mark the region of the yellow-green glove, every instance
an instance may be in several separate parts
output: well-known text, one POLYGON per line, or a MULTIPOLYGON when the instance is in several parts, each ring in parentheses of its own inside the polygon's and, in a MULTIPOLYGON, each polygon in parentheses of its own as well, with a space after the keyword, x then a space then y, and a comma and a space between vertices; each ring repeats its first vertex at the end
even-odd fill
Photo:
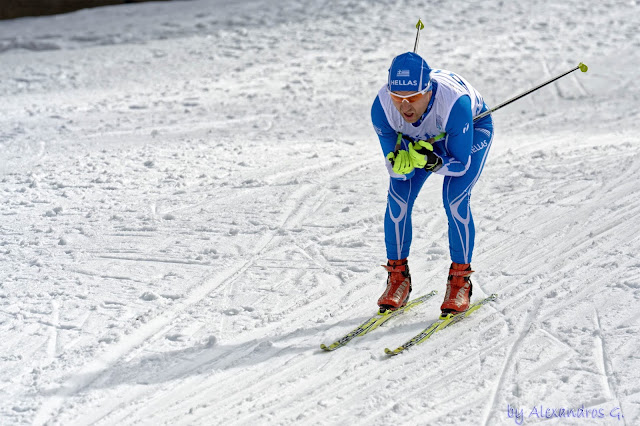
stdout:
POLYGON ((409 153, 411 157, 412 162, 415 168, 419 168, 421 169, 425 167, 427 163, 426 155, 427 151, 433 151, 433 146, 429 142, 422 140, 418 140, 420 141, 409 143, 409 153))
POLYGON ((411 173, 414 169, 411 158, 410 154, 405 150, 399 150, 396 152, 391 152, 387 155, 387 159, 391 162, 393 166, 393 170, 395 173, 405 175, 411 173))
POLYGON ((419 141, 409 144, 409 152, 412 164, 415 168, 424 169, 430 171, 437 171, 442 165, 442 159, 433 152, 433 147, 431 143, 420 139, 419 141))

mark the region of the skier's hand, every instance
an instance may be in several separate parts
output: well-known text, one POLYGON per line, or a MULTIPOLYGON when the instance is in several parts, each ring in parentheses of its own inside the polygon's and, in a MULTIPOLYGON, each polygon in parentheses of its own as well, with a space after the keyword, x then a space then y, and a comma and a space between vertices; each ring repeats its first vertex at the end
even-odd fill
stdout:
POLYGON ((414 169, 409 152, 405 150, 399 150, 396 152, 390 152, 387 156, 388 161, 390 161, 393 166, 393 170, 395 173, 405 175, 411 173, 414 169))
POLYGON ((409 144, 409 152, 412 165, 416 168, 424 169, 428 171, 437 171, 442 165, 442 159, 433 152, 433 147, 431 143, 420 139, 419 141, 409 144))

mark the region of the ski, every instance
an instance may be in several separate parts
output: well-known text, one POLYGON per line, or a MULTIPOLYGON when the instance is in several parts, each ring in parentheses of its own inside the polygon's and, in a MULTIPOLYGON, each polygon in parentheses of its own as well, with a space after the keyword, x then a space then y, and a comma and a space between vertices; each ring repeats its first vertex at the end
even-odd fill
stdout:
POLYGON ((390 356, 396 355, 402 352, 406 349, 424 342, 437 332, 455 323, 459 322, 484 305, 497 299, 497 294, 493 294, 486 298, 471 304, 468 310, 458 314, 453 314, 441 315, 440 318, 432 323, 426 328, 404 344, 393 350, 385 347, 385 353, 390 356))
POLYGON ((320 345, 321 349, 328 351, 332 351, 344 346, 354 338, 368 333, 393 318, 424 302, 435 295, 438 291, 434 290, 429 293, 409 301, 405 306, 393 311, 389 310, 377 313, 352 331, 328 346, 324 344, 320 345))

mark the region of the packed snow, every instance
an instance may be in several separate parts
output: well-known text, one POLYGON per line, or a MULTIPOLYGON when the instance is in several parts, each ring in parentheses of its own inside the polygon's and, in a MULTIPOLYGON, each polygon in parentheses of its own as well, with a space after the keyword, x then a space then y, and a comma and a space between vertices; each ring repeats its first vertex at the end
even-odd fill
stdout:
POLYGON ((0 21, 0 425, 397 424, 401 425, 640 424, 640 126, 640 1, 550 1, 262 0, 194 0, 112 6, 62 15, 0 21), (591 68, 586 74, 576 72, 494 113, 495 139, 486 167, 472 197, 477 236, 473 262, 474 300, 496 292, 498 299, 425 343, 390 359, 382 349, 399 345, 437 318, 450 262, 440 177, 430 177, 413 209, 414 239, 410 258, 414 296, 438 289, 436 298, 332 353, 319 350, 374 314, 386 280, 383 224, 388 178, 369 110, 394 55, 413 49, 417 18, 425 22, 418 51, 432 66, 459 72, 494 105, 583 62, 591 68))

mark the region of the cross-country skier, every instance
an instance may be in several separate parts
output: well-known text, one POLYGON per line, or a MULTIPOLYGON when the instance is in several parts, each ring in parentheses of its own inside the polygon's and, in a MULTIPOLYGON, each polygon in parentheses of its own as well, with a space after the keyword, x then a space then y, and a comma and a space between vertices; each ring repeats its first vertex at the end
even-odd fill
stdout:
MULTIPOLYGON (((394 58, 389 69, 388 82, 379 91, 371 110, 373 126, 379 138, 390 178, 384 228, 388 262, 385 267, 388 272, 387 288, 377 302, 381 310, 396 309, 407 303, 411 289, 411 278, 407 260, 412 239, 411 215, 414 202, 424 182, 433 172, 445 176, 442 193, 444 206, 448 219, 448 236, 451 260, 446 293, 441 309, 444 314, 468 310, 472 287, 470 279, 475 230, 470 207, 471 192, 483 169, 493 139, 493 123, 490 115, 474 123, 472 117, 488 109, 481 95, 463 78, 452 72, 430 68, 425 60, 417 54, 408 52, 394 58), (444 137, 430 143, 428 139, 436 137, 442 133, 447 133, 444 137)), ((431 205, 435 200, 427 200, 431 205)))

